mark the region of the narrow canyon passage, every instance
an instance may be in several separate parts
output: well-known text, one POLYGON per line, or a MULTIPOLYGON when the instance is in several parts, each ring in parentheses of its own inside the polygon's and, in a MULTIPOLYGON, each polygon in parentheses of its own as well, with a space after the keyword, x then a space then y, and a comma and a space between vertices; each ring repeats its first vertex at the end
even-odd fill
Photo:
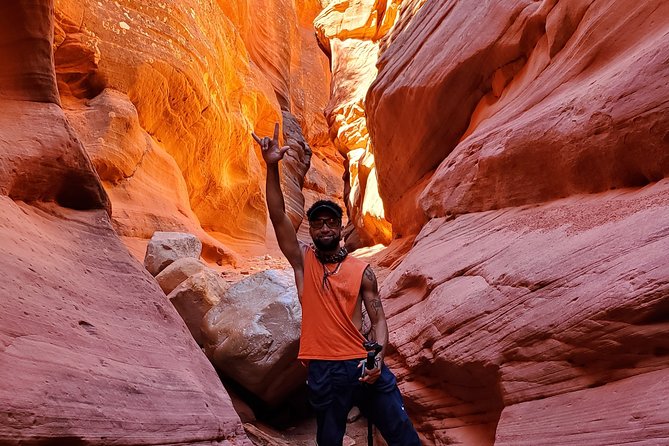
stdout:
MULTIPOLYGON (((279 250, 266 207, 266 166, 250 132, 266 137, 279 122, 281 143, 291 147, 280 167, 286 210, 301 242, 312 241, 303 220, 305 209, 321 198, 333 199, 345 209, 344 243, 353 256, 373 265, 391 336, 385 362, 396 374, 406 407, 425 445, 665 444, 669 438, 669 292, 669 56, 669 3, 662 0, 560 0, 492 2, 422 0, 16 0, 0 5, 0 262, 4 277, 0 289, 0 444, 136 444, 314 445, 315 421, 305 398, 305 368, 295 360, 300 337, 301 311, 290 266, 279 250)), ((348 424, 346 444, 367 444, 364 418, 348 424)))

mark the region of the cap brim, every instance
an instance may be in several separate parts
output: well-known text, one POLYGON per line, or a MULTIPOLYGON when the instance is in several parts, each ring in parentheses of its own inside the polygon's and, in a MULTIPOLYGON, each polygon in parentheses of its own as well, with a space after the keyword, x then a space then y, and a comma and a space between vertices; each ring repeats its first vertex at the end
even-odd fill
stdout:
POLYGON ((341 218, 341 215, 339 211, 335 208, 331 206, 325 205, 321 205, 312 209, 310 213, 310 216, 312 216, 318 212, 323 211, 327 211, 333 214, 338 218, 341 218))

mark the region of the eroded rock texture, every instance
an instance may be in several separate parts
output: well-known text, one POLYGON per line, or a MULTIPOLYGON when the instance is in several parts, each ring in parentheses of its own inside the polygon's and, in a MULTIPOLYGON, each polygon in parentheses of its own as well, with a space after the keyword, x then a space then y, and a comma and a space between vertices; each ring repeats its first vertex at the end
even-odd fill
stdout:
MULTIPOLYGON (((266 211, 264 201, 264 166, 250 133, 271 134, 275 122, 282 122, 282 109, 300 125, 303 139, 330 164, 315 167, 330 177, 335 160, 331 155, 326 123, 321 113, 327 100, 329 76, 326 58, 317 46, 311 23, 321 5, 315 0, 302 2, 254 0, 232 2, 194 1, 181 2, 56 0, 55 58, 60 90, 68 114, 94 160, 115 207, 114 222, 121 235, 146 239, 157 230, 197 233, 205 245, 204 257, 214 261, 235 263, 236 257, 220 240, 264 241, 266 232, 266 211)), ((299 190, 288 190, 289 196, 298 204, 304 200, 299 190)))
POLYGON ((101 210, 71 210, 51 204, 33 206, 4 197, 0 197, 0 263, 6 277, 0 285, 0 421, 0 442, 7 444, 46 442, 53 444, 110 444, 141 445, 162 444, 208 444, 249 445, 238 417, 213 368, 198 348, 182 320, 148 273, 126 250, 112 228, 107 215, 101 210))
POLYGON ((563 1, 464 2, 429 1, 401 16, 383 41, 377 76, 366 97, 367 124, 373 146, 380 193, 396 236, 420 232, 408 256, 389 277, 382 290, 390 320, 395 366, 402 377, 407 404, 428 444, 617 444, 634 441, 656 444, 669 436, 665 382, 668 376, 669 271, 665 260, 669 222, 666 179, 669 168, 669 46, 669 4, 663 1, 563 1))
POLYGON ((423 228, 406 260, 388 278, 383 290, 399 364, 408 380, 403 387, 420 415, 416 418, 436 444, 456 440, 468 444, 491 444, 496 434, 500 444, 514 444, 522 437, 523 444, 585 442, 589 444, 615 444, 624 436, 645 438, 640 426, 652 426, 647 433, 649 441, 666 432, 665 417, 655 415, 669 408, 661 391, 653 397, 635 389, 641 375, 652 372, 666 380, 668 373, 669 268, 663 258, 669 242, 669 184, 665 181, 638 191, 617 191, 588 197, 570 198, 529 209, 514 208, 463 215, 452 221, 433 219, 423 228), (624 389, 619 396, 603 398, 608 389, 624 389), (621 407, 605 412, 610 398, 616 399, 621 407), (565 408, 565 401, 573 399, 581 402, 565 408), (596 436, 588 426, 598 426, 596 436), (553 409, 556 415, 544 416, 553 409))
POLYGON ((330 126, 330 133, 337 149, 346 157, 345 192, 345 203, 350 222, 355 228, 359 241, 352 245, 372 245, 376 243, 390 243, 393 229, 385 218, 383 203, 379 197, 374 156, 367 129, 364 99, 368 89, 377 74, 376 65, 379 53, 379 39, 384 36, 393 24, 397 14, 398 2, 379 2, 375 0, 364 0, 353 2, 337 0, 329 3, 316 19, 315 24, 319 40, 330 58, 333 80, 332 93, 325 112, 330 126))
POLYGON ((396 36, 379 61, 380 72, 368 95, 367 108, 370 131, 377 151, 376 160, 380 181, 379 187, 392 220, 400 232, 411 229, 409 209, 418 205, 416 195, 422 193, 421 208, 432 217, 535 203, 579 193, 599 192, 615 187, 638 187, 663 178, 669 167, 667 150, 667 48, 663 41, 667 34, 666 2, 644 2, 630 8, 626 2, 578 1, 513 2, 485 4, 427 2, 403 31, 396 36), (427 175, 431 183, 414 190, 427 175), (402 176, 393 175, 401 165, 402 176))
POLYGON ((51 47, 53 19, 53 2, 19 0, 0 4, 0 108, 0 173, 0 268, 4 274, 0 286, 0 443, 7 444, 200 444, 250 445, 233 407, 214 370, 194 342, 179 316, 141 265, 130 256, 111 226, 109 201, 85 151, 59 105, 51 47))

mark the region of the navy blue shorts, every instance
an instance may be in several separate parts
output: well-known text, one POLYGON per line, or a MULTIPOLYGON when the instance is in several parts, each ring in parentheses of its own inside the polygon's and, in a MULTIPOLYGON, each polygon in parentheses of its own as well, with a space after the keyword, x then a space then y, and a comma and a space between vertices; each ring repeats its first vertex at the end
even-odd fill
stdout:
POLYGON ((420 442, 417 434, 405 411, 401 396, 394 375, 384 364, 379 379, 372 385, 364 384, 359 381, 362 369, 358 367, 360 360, 331 361, 319 360, 310 360, 308 370, 309 401, 317 414, 317 445, 322 446, 341 446, 345 432, 347 415, 353 406, 358 406, 363 414, 377 427, 389 446, 419 446, 420 442))

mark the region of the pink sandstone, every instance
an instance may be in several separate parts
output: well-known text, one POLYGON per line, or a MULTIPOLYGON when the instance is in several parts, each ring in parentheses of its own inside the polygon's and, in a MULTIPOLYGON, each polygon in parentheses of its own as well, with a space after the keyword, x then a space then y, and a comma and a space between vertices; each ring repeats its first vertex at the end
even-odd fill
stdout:
POLYGON ((2 444, 46 443, 127 444, 199 444, 250 445, 231 403, 216 374, 191 337, 184 324, 156 284, 139 263, 130 256, 111 226, 109 202, 89 159, 59 106, 50 47, 53 18, 53 3, 19 0, 1 4, 0 50, 3 60, 0 76, 0 101, 4 112, 0 120, 0 170, 4 173, 0 188, 0 267, 5 277, 0 283, 0 438, 2 444))

